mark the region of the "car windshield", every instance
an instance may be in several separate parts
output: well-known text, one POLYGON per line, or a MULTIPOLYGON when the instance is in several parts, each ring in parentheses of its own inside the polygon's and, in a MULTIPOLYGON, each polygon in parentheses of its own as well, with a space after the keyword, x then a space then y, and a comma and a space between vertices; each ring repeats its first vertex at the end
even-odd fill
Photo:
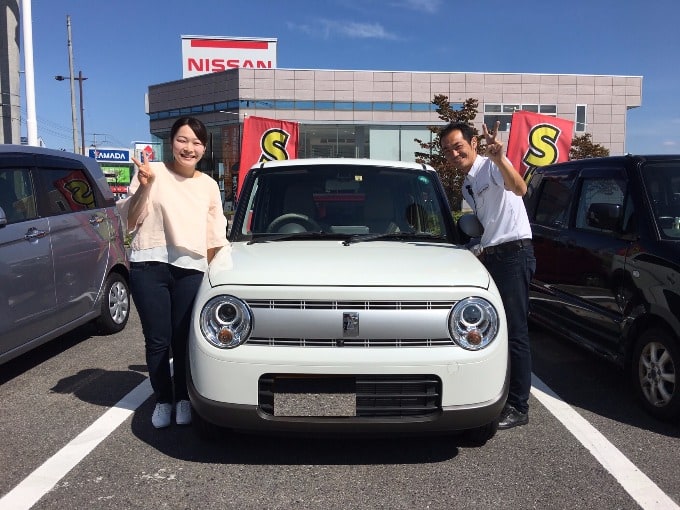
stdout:
POLYGON ((662 238, 673 239, 680 239, 680 161, 665 161, 663 162, 651 162, 645 165, 643 176, 653 211, 653 215, 662 238))
POLYGON ((253 185, 244 190, 232 230, 232 240, 248 240, 252 242, 284 240, 303 240, 325 238, 357 241, 364 237, 368 240, 381 238, 387 240, 424 239, 449 241, 444 214, 449 214, 436 178, 431 172, 395 167, 331 164, 295 166, 255 170, 253 185))

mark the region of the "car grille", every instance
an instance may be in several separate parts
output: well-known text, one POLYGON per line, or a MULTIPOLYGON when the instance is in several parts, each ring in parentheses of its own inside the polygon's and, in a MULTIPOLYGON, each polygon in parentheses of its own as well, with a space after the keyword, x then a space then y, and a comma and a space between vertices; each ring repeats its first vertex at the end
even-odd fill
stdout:
MULTIPOLYGON (((430 301, 426 300, 408 301, 390 301, 372 300, 368 301, 340 300, 299 300, 261 299, 259 300, 249 300, 248 304, 257 314, 257 310, 329 310, 376 311, 388 311, 449 310, 455 305, 456 301, 430 301)), ((252 346, 285 347, 363 348, 391 348, 456 346, 455 342, 449 337, 433 338, 356 338, 351 337, 339 338, 304 338, 252 336, 244 344, 252 346)))
MULTIPOLYGON (((440 412, 442 384, 440 379, 433 375, 358 375, 344 378, 349 383, 355 394, 355 417, 417 417, 431 415, 440 412)), ((259 408, 265 413, 274 415, 274 401, 277 388, 277 379, 289 380, 294 377, 301 389, 313 393, 332 393, 339 377, 307 376, 284 374, 265 374, 259 378, 259 408)))
POLYGON ((253 309, 261 308, 270 309, 303 309, 326 310, 420 310, 450 309, 455 305, 456 301, 379 301, 375 300, 369 301, 355 301, 349 300, 345 301, 327 300, 283 300, 277 299, 269 300, 264 299, 260 300, 248 300, 247 303, 253 309))
POLYGON ((379 348, 383 347, 395 348, 422 347, 455 346, 455 342, 450 338, 425 339, 421 338, 407 339, 364 339, 352 338, 330 339, 288 338, 272 338, 250 337, 245 343, 245 345, 258 346, 283 347, 301 347, 354 348, 379 348))

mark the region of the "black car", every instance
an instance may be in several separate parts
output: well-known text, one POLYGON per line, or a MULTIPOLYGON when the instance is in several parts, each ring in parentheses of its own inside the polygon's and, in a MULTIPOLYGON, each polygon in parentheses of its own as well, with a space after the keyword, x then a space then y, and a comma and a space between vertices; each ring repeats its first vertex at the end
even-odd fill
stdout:
POLYGON ((667 419, 680 417, 680 389, 677 383, 677 372, 680 367, 680 155, 644 156, 626 156, 586 159, 551 165, 534 169, 529 177, 525 202, 532 227, 537 268, 531 291, 530 317, 626 369, 643 406, 656 417, 667 419))

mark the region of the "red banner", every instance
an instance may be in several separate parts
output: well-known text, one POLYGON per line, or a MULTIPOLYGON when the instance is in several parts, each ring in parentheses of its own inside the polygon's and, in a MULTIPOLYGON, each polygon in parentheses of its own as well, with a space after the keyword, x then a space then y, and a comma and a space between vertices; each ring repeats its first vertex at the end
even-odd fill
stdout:
POLYGON ((244 180, 251 167, 260 162, 275 160, 297 159, 297 153, 299 129, 299 124, 295 122, 284 121, 253 116, 249 116, 244 119, 244 129, 237 190, 237 195, 240 191, 244 180))
POLYGON ((528 169, 568 160, 572 141, 574 122, 564 119, 521 110, 513 113, 508 143, 507 156, 519 173, 524 176, 528 169))

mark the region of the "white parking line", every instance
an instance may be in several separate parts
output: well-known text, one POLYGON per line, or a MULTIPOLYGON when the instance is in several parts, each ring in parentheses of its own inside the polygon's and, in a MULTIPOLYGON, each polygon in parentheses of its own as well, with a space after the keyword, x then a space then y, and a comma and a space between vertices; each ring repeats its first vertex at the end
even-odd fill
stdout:
MULTIPOLYGON (((153 394, 148 377, 90 426, 34 471, 8 493, 0 499, 0 508, 11 510, 29 509, 57 484, 60 480, 109 435, 153 394)), ((680 510, 680 507, 618 450, 596 429, 556 394, 540 379, 532 374, 532 393, 572 434, 615 478, 620 484, 644 510, 680 510)))
POLYGON ((136 410, 145 401, 153 394, 148 377, 80 434, 34 471, 8 493, 0 499, 0 508, 11 510, 29 509, 50 490, 72 469, 136 410))
POLYGON ((680 509, 680 507, 643 473, 594 427, 556 394, 540 379, 532 373, 532 393, 571 433, 579 442, 585 446, 602 466, 615 477, 618 482, 644 510, 680 509))

